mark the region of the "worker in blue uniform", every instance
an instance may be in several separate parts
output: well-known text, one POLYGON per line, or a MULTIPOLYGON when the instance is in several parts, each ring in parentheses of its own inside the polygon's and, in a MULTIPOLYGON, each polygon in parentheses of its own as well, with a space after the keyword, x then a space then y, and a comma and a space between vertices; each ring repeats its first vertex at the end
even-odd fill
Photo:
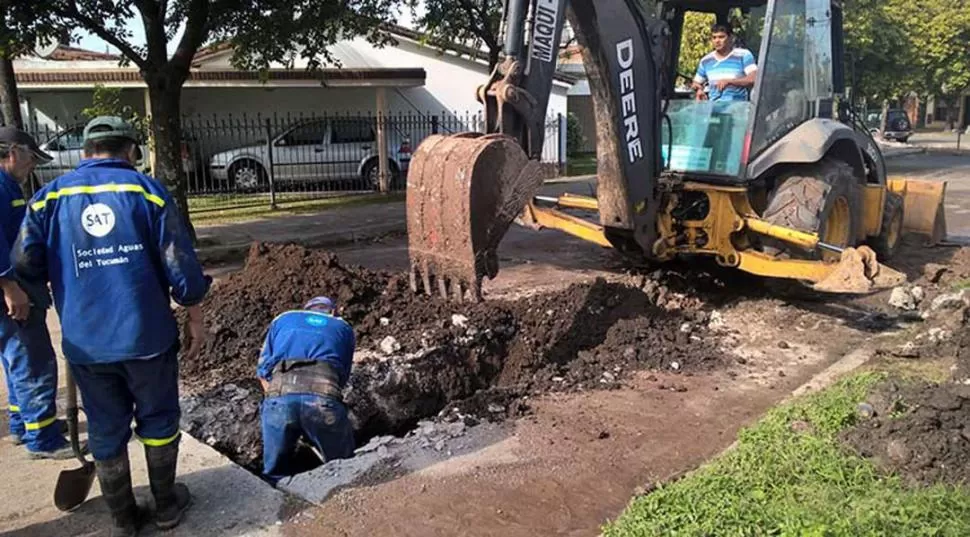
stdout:
POLYGON ((0 312, 0 355, 8 390, 8 409, 10 434, 15 444, 24 444, 30 458, 64 459, 73 457, 73 452, 63 434, 63 420, 56 420, 57 362, 46 323, 46 313, 50 303, 46 286, 32 286, 18 280, 10 264, 10 254, 25 215, 26 203, 21 185, 27 181, 38 163, 51 161, 51 157, 42 151, 31 136, 16 127, 0 127, 0 279, 5 305, 0 312))
POLYGON ((300 438, 305 437, 326 460, 352 457, 355 448, 353 429, 341 394, 350 376, 356 343, 353 329, 345 320, 336 315, 334 302, 328 297, 316 297, 308 302, 302 310, 287 311, 276 317, 268 327, 256 373, 266 394, 261 407, 264 477, 274 484, 280 479, 295 473, 292 461, 300 438))
POLYGON ((155 501, 155 525, 164 530, 176 527, 191 500, 187 487, 175 482, 180 430, 178 379, 179 331, 170 301, 187 308, 189 348, 183 356, 191 360, 199 353, 205 332, 200 304, 210 288, 211 278, 203 273, 188 231, 173 198, 162 184, 136 170, 133 165, 140 159, 139 133, 119 118, 107 116, 93 119, 84 128, 84 157, 76 169, 47 184, 32 199, 12 257, 19 277, 35 282, 49 281, 63 333, 63 350, 77 384, 88 421, 89 443, 101 488, 113 519, 112 535, 136 535, 148 516, 136 503, 132 490, 128 448, 133 417, 136 435, 144 445, 151 491, 155 501))

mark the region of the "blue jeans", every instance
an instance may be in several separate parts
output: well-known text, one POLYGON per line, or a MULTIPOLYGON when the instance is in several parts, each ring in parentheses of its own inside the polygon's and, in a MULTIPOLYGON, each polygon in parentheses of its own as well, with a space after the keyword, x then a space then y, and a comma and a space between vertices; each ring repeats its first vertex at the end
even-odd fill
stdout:
POLYGON ((70 364, 82 399, 88 422, 90 452, 96 461, 107 460, 122 455, 132 435, 131 424, 133 417, 136 423, 135 432, 144 445, 162 446, 178 440, 180 415, 177 354, 179 347, 176 343, 167 353, 150 359, 138 359, 109 363, 79 365, 70 364))
POLYGON ((293 473, 291 462, 301 435, 306 437, 327 460, 352 457, 355 448, 353 430, 345 405, 339 401, 329 397, 312 394, 288 394, 282 396, 266 398, 262 403, 261 414, 263 448, 264 476, 274 482, 293 473))
POLYGON ((8 406, 10 434, 21 438, 30 452, 51 451, 65 447, 68 443, 61 433, 56 420, 57 364, 46 323, 46 309, 32 308, 26 321, 15 321, 4 313, 0 313, 0 350, 8 391, 8 406))

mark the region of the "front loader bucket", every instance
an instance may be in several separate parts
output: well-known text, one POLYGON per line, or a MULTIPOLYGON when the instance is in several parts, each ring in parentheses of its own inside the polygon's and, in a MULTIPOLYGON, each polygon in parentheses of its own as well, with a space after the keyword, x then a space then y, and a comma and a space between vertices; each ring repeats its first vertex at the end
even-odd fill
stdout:
POLYGON ((946 240, 946 227, 944 205, 946 182, 908 179, 890 179, 887 184, 890 190, 901 195, 904 201, 903 213, 904 217, 903 228, 904 233, 914 233, 927 237, 927 246, 936 245, 946 240))
POLYGON ((814 289, 823 292, 860 294, 873 292, 898 286, 906 282, 906 275, 878 262, 874 251, 865 245, 857 248, 846 248, 840 256, 840 260, 832 272, 823 279, 813 284, 814 289))
POLYGON ((451 296, 462 301, 468 291, 474 300, 481 300, 481 284, 484 276, 494 278, 498 271, 496 248, 515 218, 520 214, 542 184, 543 178, 539 163, 529 159, 515 139, 499 134, 464 133, 450 136, 433 135, 424 140, 416 150, 408 171, 406 205, 411 267, 410 284, 413 291, 418 292, 419 282, 427 294, 432 294, 435 287, 444 299, 451 296))

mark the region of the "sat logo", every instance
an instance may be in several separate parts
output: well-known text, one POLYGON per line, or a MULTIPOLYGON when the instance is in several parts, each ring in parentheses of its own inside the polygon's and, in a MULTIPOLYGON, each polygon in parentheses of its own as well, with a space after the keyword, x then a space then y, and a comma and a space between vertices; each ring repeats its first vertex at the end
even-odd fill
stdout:
POLYGON ((321 327, 327 324, 327 320, 325 317, 312 315, 306 318, 306 323, 312 326, 321 327))
POLYGON ((95 237, 104 237, 112 231, 115 225, 115 215, 112 209, 106 205, 101 203, 98 203, 87 206, 83 211, 81 217, 82 228, 89 234, 95 237))

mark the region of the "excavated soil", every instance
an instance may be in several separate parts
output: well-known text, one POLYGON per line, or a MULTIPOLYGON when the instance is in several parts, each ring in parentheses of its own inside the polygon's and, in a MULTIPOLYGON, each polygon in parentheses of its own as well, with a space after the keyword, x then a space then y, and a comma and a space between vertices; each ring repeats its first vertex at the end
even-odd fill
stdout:
POLYGON ((260 456, 258 407, 261 395, 254 378, 257 358, 266 328, 275 316, 319 294, 333 297, 356 332, 359 345, 351 380, 345 395, 360 443, 378 434, 402 434, 423 418, 449 414, 449 419, 500 419, 529 411, 526 396, 552 391, 616 387, 629 370, 658 367, 685 373, 712 368, 722 363, 721 354, 706 332, 705 311, 689 306, 676 313, 656 306, 665 300, 651 286, 625 285, 601 280, 519 300, 462 304, 412 294, 405 275, 341 265, 335 255, 294 245, 253 244, 243 269, 219 283, 203 305, 211 336, 198 359, 180 364, 184 392, 183 427, 245 466, 254 468, 260 456))
POLYGON ((911 485, 929 485, 937 483, 970 484, 970 410, 970 385, 955 382, 942 385, 930 383, 909 384, 889 382, 874 391, 867 401, 877 414, 844 433, 843 440, 863 457, 869 458, 886 471, 897 472, 911 485))

